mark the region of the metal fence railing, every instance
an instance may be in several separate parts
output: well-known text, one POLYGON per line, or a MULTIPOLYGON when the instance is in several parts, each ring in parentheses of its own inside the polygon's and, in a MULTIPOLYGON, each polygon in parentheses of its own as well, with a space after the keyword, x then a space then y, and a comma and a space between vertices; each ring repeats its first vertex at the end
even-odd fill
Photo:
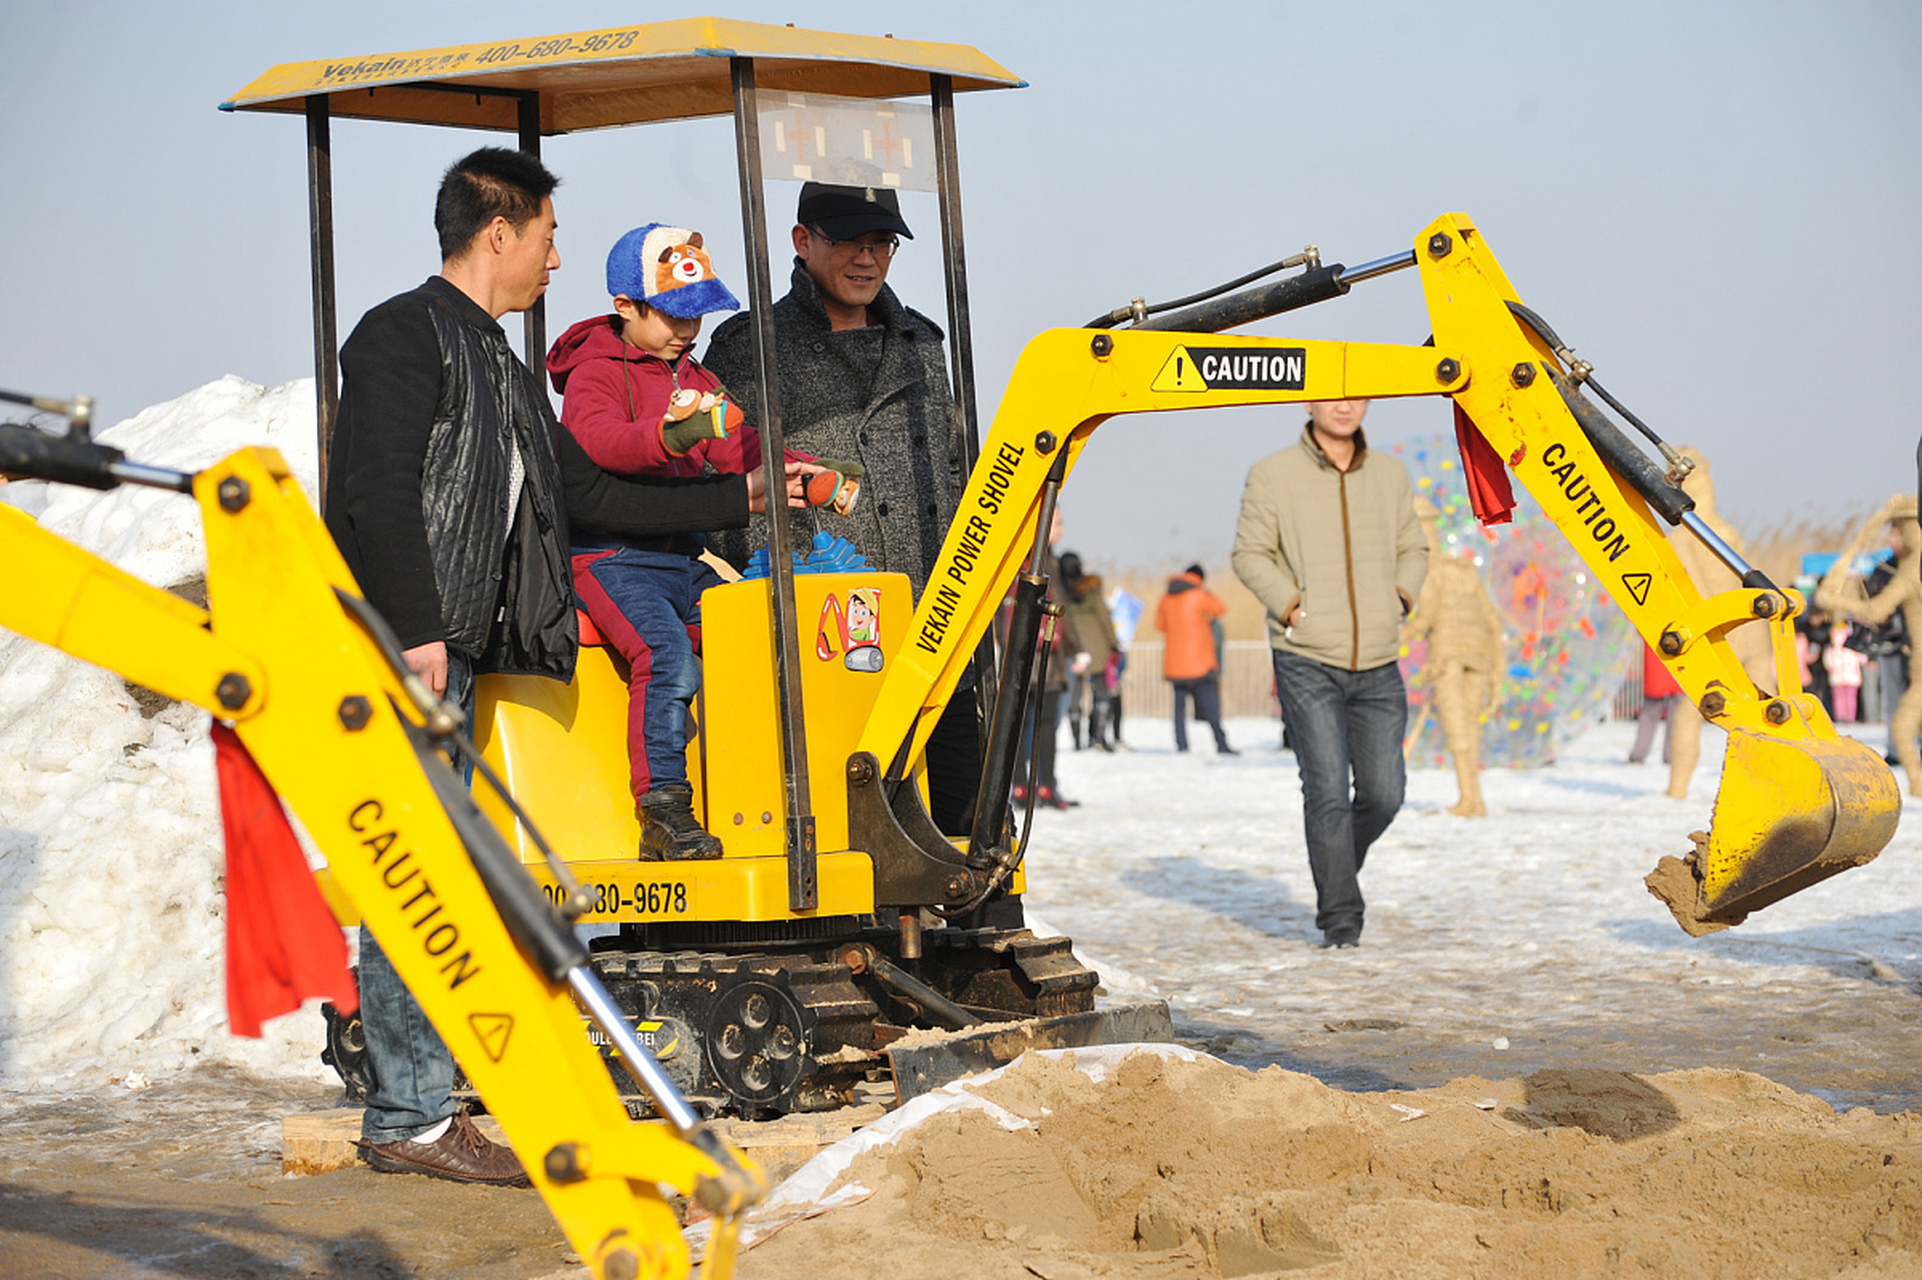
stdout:
MULTIPOLYGON (((1227 641, 1219 683, 1223 717, 1272 717, 1277 714, 1270 647, 1266 641, 1227 641)), ((1171 687, 1162 675, 1163 642, 1139 640, 1128 648, 1128 664, 1122 680, 1122 699, 1127 717, 1163 718, 1172 715, 1171 687)), ((1623 664, 1622 678, 1611 704, 1611 716, 1618 720, 1633 720, 1639 713, 1643 702, 1641 658, 1638 654, 1623 664)))
MULTIPOLYGON (((1225 643, 1219 683, 1223 717, 1271 717, 1276 714, 1270 646, 1264 641, 1229 641, 1225 643)), ((1166 718, 1172 715, 1171 687, 1162 674, 1163 642, 1140 640, 1129 647, 1127 668, 1122 679, 1122 704, 1128 717, 1166 718)))
POLYGON ((1632 659, 1625 663, 1622 680, 1611 706, 1611 717, 1616 720, 1632 720, 1639 716, 1644 702, 1643 683, 1643 665, 1638 652, 1632 659))

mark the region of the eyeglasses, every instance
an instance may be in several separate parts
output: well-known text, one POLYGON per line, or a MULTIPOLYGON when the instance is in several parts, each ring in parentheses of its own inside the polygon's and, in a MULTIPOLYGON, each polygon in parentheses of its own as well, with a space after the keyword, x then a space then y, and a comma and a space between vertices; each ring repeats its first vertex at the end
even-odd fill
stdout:
POLYGON ((832 254, 851 258, 858 257, 864 251, 871 252, 877 262, 888 262, 899 248, 899 240, 891 236, 878 240, 840 240, 829 236, 817 228, 809 228, 810 234, 824 243, 832 254))

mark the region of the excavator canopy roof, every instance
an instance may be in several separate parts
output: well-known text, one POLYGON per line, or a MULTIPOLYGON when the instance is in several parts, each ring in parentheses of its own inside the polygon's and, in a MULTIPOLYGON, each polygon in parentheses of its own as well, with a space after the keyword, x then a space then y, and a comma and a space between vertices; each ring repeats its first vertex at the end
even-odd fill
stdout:
POLYGON ((310 96, 327 96, 329 115, 516 132, 521 100, 538 94, 540 134, 549 135, 638 123, 726 115, 733 111, 730 58, 753 58, 760 89, 877 98, 927 94, 930 74, 951 77, 953 91, 1025 87, 1025 82, 971 46, 827 32, 709 17, 702 17, 543 37, 284 64, 272 68, 220 105, 222 110, 302 113, 310 96))

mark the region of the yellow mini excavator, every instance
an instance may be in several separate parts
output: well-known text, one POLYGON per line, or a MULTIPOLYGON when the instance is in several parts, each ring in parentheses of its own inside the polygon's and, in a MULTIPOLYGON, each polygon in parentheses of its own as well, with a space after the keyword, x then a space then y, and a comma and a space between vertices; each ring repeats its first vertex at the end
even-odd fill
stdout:
MULTIPOLYGON (((1660 464, 1623 434, 1590 393, 1653 439, 1518 294, 1469 218, 1445 215, 1395 254, 1351 268, 1306 253, 1177 304, 1126 306, 1085 326, 1043 331, 1021 353, 922 599, 897 574, 794 572, 783 519, 771 521, 771 576, 711 589, 703 599, 705 687, 689 759, 699 813, 727 845, 718 861, 641 863, 626 782, 625 675, 607 649, 585 648, 573 684, 484 677, 471 731, 413 678, 277 453, 249 448, 193 475, 142 466, 90 438, 82 404, 66 436, 0 425, 0 471, 101 488, 147 483, 193 495, 204 517, 209 605, 204 610, 142 583, 0 504, 1 624, 228 720, 325 853, 336 910, 373 930, 512 1142, 573 1245, 601 1277, 683 1276, 689 1264, 661 1186, 690 1192, 722 1218, 709 1271, 727 1273, 732 1215, 762 1191, 758 1170, 702 1127, 704 1109, 763 1114, 836 1105, 860 1079, 892 1079, 902 1096, 1032 1046, 1166 1037, 1165 1006, 1093 1007, 1094 976, 1061 940, 982 923, 984 910, 1021 885, 1033 808, 1017 823, 1009 804, 1021 728, 1035 717, 1053 620, 1038 556, 1060 490, 1097 427, 1115 414, 1362 397, 1448 396, 1470 465, 1492 485, 1512 475, 1532 492, 1729 745, 1710 831, 1686 858, 1664 858, 1649 884, 1691 934, 1717 928, 1877 854, 1893 835, 1899 805, 1892 775, 1873 751, 1841 735, 1798 683, 1790 622, 1805 606, 1714 537, 1677 484, 1686 463, 1659 441, 1660 464), (1013 585, 1012 623, 982 698, 989 728, 971 837, 945 838, 927 817, 919 756, 1013 585), (1347 293, 1357 283, 1406 269, 1419 275, 1433 345, 1410 346, 1227 336, 1222 331, 1347 293), (1705 599, 1690 584, 1662 529, 1683 525, 1731 567, 1743 586, 1705 599), (1767 695, 1745 675, 1726 638, 1741 625, 1769 629, 1779 688, 1767 695), (404 850, 433 890, 431 933, 417 892, 392 889, 383 868, 404 850), (615 926, 588 946, 575 922, 615 926), (475 765, 471 797, 448 757, 475 765)), ((574 127, 734 111, 755 308, 768 314, 757 74, 793 98, 818 91, 883 100, 931 90, 960 407, 972 418, 951 115, 954 91, 1020 84, 972 49, 698 20, 500 45, 278 67, 229 106, 305 113, 315 184, 323 444, 332 388, 331 248, 323 238, 328 112, 521 131, 523 146, 574 127)), ((337 1019, 332 1052, 351 1077, 355 1028, 337 1019)), ((761 403, 765 456, 781 457, 778 412, 761 403)))

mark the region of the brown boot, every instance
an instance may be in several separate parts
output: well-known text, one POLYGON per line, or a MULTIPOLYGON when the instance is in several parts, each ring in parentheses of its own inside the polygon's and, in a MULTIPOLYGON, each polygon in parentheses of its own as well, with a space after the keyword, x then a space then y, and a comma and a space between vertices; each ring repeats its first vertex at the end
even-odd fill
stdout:
POLYGON ((723 842, 702 828, 691 810, 691 787, 671 784, 653 789, 639 798, 637 806, 642 828, 638 857, 645 861, 719 859, 723 853, 723 842))
POLYGON ((488 1140, 465 1112, 454 1115, 446 1131, 431 1144, 407 1139, 381 1144, 363 1143, 361 1149, 368 1164, 377 1171, 415 1173, 459 1182, 516 1187, 529 1187, 529 1179, 511 1148, 488 1140))

